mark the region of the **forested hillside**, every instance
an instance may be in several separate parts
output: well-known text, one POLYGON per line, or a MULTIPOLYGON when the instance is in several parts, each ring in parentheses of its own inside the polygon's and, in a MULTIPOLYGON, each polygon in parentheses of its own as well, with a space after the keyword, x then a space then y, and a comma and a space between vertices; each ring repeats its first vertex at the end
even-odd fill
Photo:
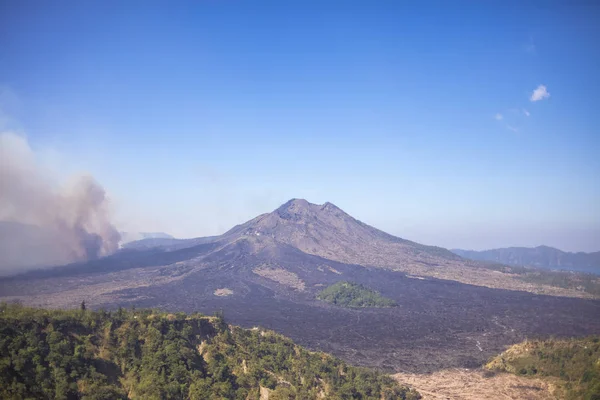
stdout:
POLYGON ((2 303, 0 307, 0 399, 42 398, 65 399, 267 399, 419 399, 418 393, 398 385, 389 377, 361 368, 351 367, 329 355, 310 352, 296 345, 290 340, 273 332, 256 329, 248 330, 227 325, 222 316, 207 317, 197 314, 169 314, 148 310, 89 311, 84 309, 67 311, 36 309, 2 303))
POLYGON ((550 380, 556 385, 558 397, 570 400, 600 400, 600 336, 593 336, 589 338, 561 340, 540 340, 528 341, 513 346, 503 353, 490 361, 485 367, 490 370, 505 371, 524 376, 531 376, 542 377, 550 380))

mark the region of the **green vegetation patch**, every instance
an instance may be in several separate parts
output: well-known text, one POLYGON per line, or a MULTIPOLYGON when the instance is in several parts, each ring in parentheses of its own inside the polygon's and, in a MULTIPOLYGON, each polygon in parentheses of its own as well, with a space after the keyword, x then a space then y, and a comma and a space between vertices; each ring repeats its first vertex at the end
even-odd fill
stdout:
POLYGON ((486 369, 504 371, 525 376, 547 377, 556 382, 562 392, 560 397, 569 400, 581 399, 586 400, 600 400, 600 336, 593 336, 588 338, 563 340, 544 340, 528 341, 513 346, 500 355, 494 358, 486 365, 486 369))
POLYGON ((269 400, 294 399, 420 399, 418 393, 396 383, 392 378, 366 369, 352 367, 327 354, 306 351, 288 339, 273 332, 259 329, 248 330, 227 325, 222 316, 208 317, 199 314, 187 315, 183 313, 171 314, 149 310, 88 311, 83 305, 81 310, 44 310, 0 303, 0 399, 45 398, 64 399, 259 399, 261 391, 270 393, 269 400))
POLYGON ((321 291, 316 298, 343 307, 394 307, 398 305, 394 300, 384 297, 379 293, 362 285, 349 282, 339 282, 321 291))

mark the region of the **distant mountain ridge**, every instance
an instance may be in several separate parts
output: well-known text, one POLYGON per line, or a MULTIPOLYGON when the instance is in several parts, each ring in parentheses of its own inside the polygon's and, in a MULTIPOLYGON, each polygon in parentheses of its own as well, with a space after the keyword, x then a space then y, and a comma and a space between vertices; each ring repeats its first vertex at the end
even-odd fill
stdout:
POLYGON ((474 260, 495 262, 515 266, 528 266, 547 269, 559 269, 593 273, 600 274, 600 252, 587 253, 581 252, 565 252, 555 248, 547 246, 539 246, 534 248, 518 247, 501 248, 482 251, 478 251, 457 249, 451 249, 454 253, 462 257, 474 260))
POLYGON ((162 232, 120 232, 121 238, 121 245, 136 241, 148 239, 175 239, 172 235, 162 232))

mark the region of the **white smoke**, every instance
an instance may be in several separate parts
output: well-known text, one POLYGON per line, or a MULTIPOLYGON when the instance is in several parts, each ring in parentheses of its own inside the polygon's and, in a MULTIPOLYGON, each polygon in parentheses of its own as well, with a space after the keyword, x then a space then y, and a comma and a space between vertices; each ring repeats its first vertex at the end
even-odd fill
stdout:
POLYGON ((107 198, 104 189, 90 176, 83 176, 74 180, 72 184, 66 187, 59 186, 46 176, 44 171, 37 162, 35 154, 24 137, 9 132, 0 134, 0 272, 17 272, 30 268, 56 265, 93 259, 110 254, 118 249, 120 235, 110 221, 107 198))

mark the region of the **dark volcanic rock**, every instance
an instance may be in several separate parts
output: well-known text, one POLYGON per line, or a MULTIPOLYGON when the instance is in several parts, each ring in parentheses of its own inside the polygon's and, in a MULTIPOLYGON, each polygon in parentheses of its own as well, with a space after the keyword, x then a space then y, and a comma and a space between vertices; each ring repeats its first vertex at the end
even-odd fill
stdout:
MULTIPOLYGON (((308 259, 290 247, 282 250, 281 258, 259 254, 241 256, 237 249, 227 250, 227 261, 165 285, 126 290, 116 294, 130 298, 136 307, 159 307, 169 310, 198 311, 209 314, 222 309, 228 322, 246 327, 261 326, 281 332, 307 347, 330 352, 352 363, 377 367, 392 371, 431 372, 440 368, 463 367, 472 368, 481 365, 490 357, 504 350, 505 346, 519 342, 529 337, 548 336, 582 336, 600 332, 600 301, 534 295, 530 293, 487 288, 434 279, 413 279, 397 272, 331 262, 314 256, 308 259), (315 297, 322 287, 343 280, 359 282, 398 302, 398 307, 389 308, 344 309, 318 301, 315 297), (267 263, 294 273, 305 283, 305 289, 301 291, 288 288, 254 273, 254 267, 267 263), (220 288, 232 289, 233 295, 225 297, 214 296, 214 291, 220 288)), ((104 306, 116 307, 121 301, 104 306)))

